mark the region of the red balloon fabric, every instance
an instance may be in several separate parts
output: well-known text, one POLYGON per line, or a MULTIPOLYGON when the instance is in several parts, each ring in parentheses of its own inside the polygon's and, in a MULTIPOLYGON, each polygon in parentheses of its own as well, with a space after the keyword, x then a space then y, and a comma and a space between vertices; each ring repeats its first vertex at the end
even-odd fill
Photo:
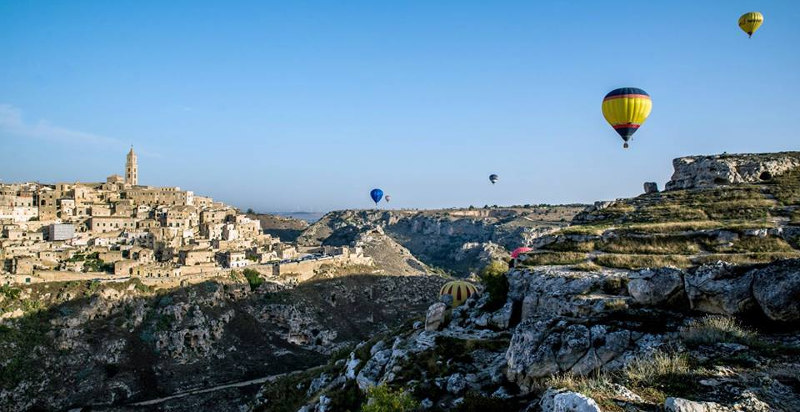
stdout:
POLYGON ((515 259, 518 258, 519 255, 526 252, 532 251, 534 249, 527 247, 521 247, 516 249, 511 253, 511 257, 515 259))

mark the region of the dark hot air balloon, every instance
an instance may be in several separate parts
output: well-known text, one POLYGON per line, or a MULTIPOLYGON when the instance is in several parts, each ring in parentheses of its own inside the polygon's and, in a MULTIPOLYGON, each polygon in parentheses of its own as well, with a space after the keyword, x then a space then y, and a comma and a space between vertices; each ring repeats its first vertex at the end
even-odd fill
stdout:
POLYGON ((383 192, 381 189, 375 188, 370 191, 370 196, 377 206, 377 205, 382 198, 383 196, 383 192))
POLYGON ((493 184, 494 184, 499 180, 499 176, 496 174, 491 174, 489 177, 490 182, 493 184))

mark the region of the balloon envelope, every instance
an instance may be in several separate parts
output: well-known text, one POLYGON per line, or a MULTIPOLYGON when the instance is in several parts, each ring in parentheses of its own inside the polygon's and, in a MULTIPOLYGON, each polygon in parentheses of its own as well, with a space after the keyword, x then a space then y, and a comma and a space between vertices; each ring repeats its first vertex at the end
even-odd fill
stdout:
POLYGON ((376 188, 372 190, 371 189, 370 196, 372 199, 376 204, 380 201, 383 196, 383 191, 380 189, 376 188))
POLYGON ((385 195, 384 197, 386 202, 388 202, 386 203, 390 202, 391 198, 391 196, 389 195, 385 195))
POLYGON ((761 26, 764 20, 763 15, 759 12, 749 12, 744 14, 739 18, 738 23, 739 27, 751 37, 754 32, 761 26))
POLYGON ((520 254, 528 252, 533 250, 532 248, 526 247, 520 247, 516 249, 511 253, 511 257, 515 259, 519 257, 520 254))
POLYGON ((494 184, 499 180, 499 176, 496 174, 491 174, 489 177, 490 182, 493 184, 494 184))
POLYGON ((468 282, 457 280, 445 283, 440 290, 440 296, 449 295, 453 297, 452 307, 456 307, 464 303, 471 295, 479 293, 475 286, 468 282))
POLYGON ((615 130, 625 142, 624 147, 628 147, 628 142, 632 136, 646 120, 652 109, 652 102, 648 93, 641 89, 632 87, 626 87, 613 90, 606 95, 602 103, 602 112, 606 120, 615 130))

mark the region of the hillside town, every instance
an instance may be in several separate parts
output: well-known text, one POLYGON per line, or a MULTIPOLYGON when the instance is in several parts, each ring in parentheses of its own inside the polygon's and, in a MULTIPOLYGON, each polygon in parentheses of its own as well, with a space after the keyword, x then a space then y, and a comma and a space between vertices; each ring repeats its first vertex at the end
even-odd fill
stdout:
POLYGON ((81 182, 46 184, 35 182, 0 185, 0 284, 24 284, 53 281, 86 280, 122 280, 135 277, 149 284, 186 284, 249 266, 267 276, 277 276, 288 273, 308 278, 323 264, 345 260, 365 264, 372 262, 361 255, 361 248, 298 247, 264 233, 258 220, 249 218, 231 206, 177 187, 140 186, 137 156, 132 147, 126 157, 124 177, 113 173, 104 182, 90 183, 81 182))

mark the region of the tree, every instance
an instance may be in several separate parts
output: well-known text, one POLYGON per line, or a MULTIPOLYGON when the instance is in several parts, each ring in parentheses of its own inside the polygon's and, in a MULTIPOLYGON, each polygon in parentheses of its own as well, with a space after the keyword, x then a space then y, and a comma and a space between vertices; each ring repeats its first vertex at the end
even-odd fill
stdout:
POLYGON ((507 264, 503 261, 498 260, 494 260, 484 267, 480 274, 481 280, 485 287, 485 291, 489 296, 489 300, 484 308, 488 311, 493 311, 503 306, 506 302, 509 288, 508 280, 505 275, 509 268, 507 264))

